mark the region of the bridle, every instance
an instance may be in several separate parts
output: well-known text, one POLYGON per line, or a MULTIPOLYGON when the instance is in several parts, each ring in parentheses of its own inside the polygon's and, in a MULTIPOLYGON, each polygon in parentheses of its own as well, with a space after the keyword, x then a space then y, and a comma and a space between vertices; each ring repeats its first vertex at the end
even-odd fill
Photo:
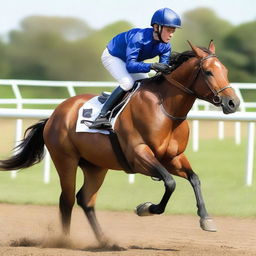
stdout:
MULTIPOLYGON (((215 105, 220 105, 222 101, 221 96, 220 98, 219 93, 229 88, 233 88, 229 85, 224 87, 218 90, 215 90, 210 83, 209 84, 208 78, 204 71, 202 66, 204 61, 208 59, 214 57, 218 58, 215 54, 211 54, 209 55, 204 57, 200 59, 200 61, 198 67, 193 75, 190 83, 187 87, 182 84, 174 79, 167 75, 165 75, 166 80, 176 87, 178 88, 184 92, 197 98, 204 100, 208 100, 208 97, 199 95, 195 92, 188 88, 193 84, 194 84, 199 76, 200 72, 202 74, 206 85, 212 93, 213 94, 212 101, 215 105)), ((175 117, 167 113, 167 112, 164 108, 163 104, 161 103, 160 107, 164 114, 168 117, 174 120, 185 120, 187 116, 183 117, 175 117)))

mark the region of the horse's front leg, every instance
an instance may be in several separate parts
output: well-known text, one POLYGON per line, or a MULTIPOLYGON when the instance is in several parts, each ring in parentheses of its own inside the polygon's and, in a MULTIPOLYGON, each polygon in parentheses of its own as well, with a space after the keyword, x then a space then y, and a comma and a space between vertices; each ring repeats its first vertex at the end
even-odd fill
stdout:
POLYGON ((192 170, 188 170, 188 179, 193 188, 195 194, 197 205, 198 210, 197 213, 199 217, 200 215, 200 225, 203 230, 208 231, 214 232, 217 231, 217 230, 214 223, 212 218, 208 215, 203 198, 201 190, 200 182, 199 178, 192 170))
POLYGON ((201 188, 201 183, 196 173, 194 173, 191 167, 189 162, 184 154, 181 154, 173 159, 170 164, 168 169, 175 175, 185 178, 189 181, 193 188, 195 194, 196 202, 198 210, 197 213, 200 218, 200 225, 203 230, 208 231, 214 232, 217 231, 217 230, 214 223, 212 218, 209 215, 206 209, 205 203, 202 195, 201 188))
POLYGON ((154 214, 159 214, 163 213, 170 198, 174 190, 176 185, 175 181, 172 176, 164 167, 155 157, 151 149, 146 145, 141 145, 136 148, 136 170, 140 170, 141 168, 147 171, 150 176, 153 176, 163 180, 165 187, 165 192, 159 204, 153 204, 149 202, 141 204, 135 208, 135 212, 140 216, 148 216, 154 214))

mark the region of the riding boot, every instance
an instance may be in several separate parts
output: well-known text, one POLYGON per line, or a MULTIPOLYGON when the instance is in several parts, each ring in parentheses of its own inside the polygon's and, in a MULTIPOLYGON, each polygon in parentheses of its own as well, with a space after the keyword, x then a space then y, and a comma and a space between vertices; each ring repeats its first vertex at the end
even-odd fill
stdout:
POLYGON ((125 95, 126 91, 124 91, 119 85, 118 87, 114 89, 114 90, 104 104, 99 115, 98 116, 89 128, 95 129, 100 128, 111 128, 111 125, 108 116, 110 112, 112 109, 121 98, 125 95))

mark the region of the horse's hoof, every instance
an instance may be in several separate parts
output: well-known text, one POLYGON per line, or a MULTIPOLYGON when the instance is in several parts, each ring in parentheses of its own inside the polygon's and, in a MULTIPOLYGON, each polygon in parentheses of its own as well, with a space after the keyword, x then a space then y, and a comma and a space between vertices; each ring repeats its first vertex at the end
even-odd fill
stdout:
POLYGON ((214 222, 212 218, 206 217, 208 218, 201 218, 200 221, 200 226, 203 230, 211 232, 216 232, 217 230, 217 229, 214 222))
POLYGON ((145 202, 147 203, 143 203, 139 205, 135 208, 135 213, 139 216, 151 216, 154 214, 150 213, 149 208, 152 204, 151 202, 145 202))

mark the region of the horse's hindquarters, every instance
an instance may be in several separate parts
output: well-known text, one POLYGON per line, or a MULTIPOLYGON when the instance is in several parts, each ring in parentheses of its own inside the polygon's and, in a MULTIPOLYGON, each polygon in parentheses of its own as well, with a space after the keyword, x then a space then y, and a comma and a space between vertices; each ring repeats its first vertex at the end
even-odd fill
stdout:
POLYGON ((112 148, 108 135, 106 135, 98 133, 75 133, 72 138, 73 142, 76 146, 76 150, 78 151, 81 158, 83 158, 92 164, 98 166, 108 169, 120 170, 122 168, 118 162, 118 161, 112 148))

